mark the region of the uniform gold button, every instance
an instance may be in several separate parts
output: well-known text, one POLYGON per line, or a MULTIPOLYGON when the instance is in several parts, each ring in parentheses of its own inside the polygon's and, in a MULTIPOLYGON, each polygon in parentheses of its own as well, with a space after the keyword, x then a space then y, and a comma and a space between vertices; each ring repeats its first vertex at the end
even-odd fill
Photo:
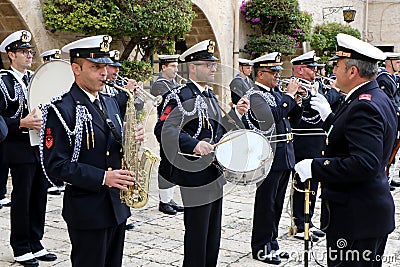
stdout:
POLYGON ((108 150, 106 153, 106 156, 109 156, 110 154, 110 152, 108 150))
POLYGON ((325 165, 329 165, 330 163, 330 161, 329 160, 325 160, 323 164, 325 165))
POLYGON ((112 171, 112 168, 111 167, 107 167, 109 168, 106 170, 111 171, 112 171))
POLYGON ((324 156, 325 152, 323 151, 321 151, 322 156, 324 156))
POLYGON ((283 103, 283 107, 287 107, 289 105, 286 103, 287 102, 283 103))
POLYGON ((120 150, 121 154, 123 151, 122 147, 120 150))

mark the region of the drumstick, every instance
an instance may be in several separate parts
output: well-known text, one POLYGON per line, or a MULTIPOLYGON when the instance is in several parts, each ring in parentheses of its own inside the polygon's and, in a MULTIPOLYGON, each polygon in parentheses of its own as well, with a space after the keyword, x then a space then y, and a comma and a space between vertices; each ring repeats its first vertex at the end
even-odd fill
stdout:
POLYGON ((188 156, 200 158, 203 157, 201 155, 193 154, 189 154, 181 152, 178 152, 179 155, 188 156))
POLYGON ((214 147, 218 146, 226 142, 231 141, 231 140, 240 136, 246 133, 246 131, 245 131, 241 133, 239 133, 228 138, 215 144, 213 144, 213 148, 214 147))

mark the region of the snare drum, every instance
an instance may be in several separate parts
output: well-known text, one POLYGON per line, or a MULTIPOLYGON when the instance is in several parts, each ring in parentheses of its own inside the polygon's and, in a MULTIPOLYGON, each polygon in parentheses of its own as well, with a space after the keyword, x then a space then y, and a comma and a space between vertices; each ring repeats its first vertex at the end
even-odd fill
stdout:
POLYGON ((220 145, 216 146, 215 153, 216 159, 222 168, 226 180, 232 183, 240 185, 245 185, 257 183, 263 180, 270 170, 273 160, 273 153, 271 145, 264 136, 251 130, 242 129, 240 130, 232 131, 223 136, 220 141, 220 145))

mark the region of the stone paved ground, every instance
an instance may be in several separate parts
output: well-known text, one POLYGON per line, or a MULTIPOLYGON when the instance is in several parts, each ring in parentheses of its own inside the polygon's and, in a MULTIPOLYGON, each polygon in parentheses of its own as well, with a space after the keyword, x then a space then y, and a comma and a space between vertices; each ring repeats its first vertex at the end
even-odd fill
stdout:
MULTIPOLYGON (((171 216, 158 212, 157 186, 154 174, 151 183, 151 198, 147 206, 140 210, 132 210, 132 217, 128 220, 136 225, 135 229, 126 233, 126 238, 123 265, 131 267, 142 266, 158 267, 165 266, 181 266, 183 258, 183 215, 171 216)), ((255 186, 245 187, 235 186, 228 184, 225 188, 226 193, 224 197, 222 236, 218 267, 247 267, 268 266, 265 264, 251 259, 250 241, 252 222, 253 205, 255 186)), ((70 266, 69 260, 70 246, 65 223, 61 216, 62 197, 49 195, 47 209, 45 233, 43 242, 48 250, 58 255, 58 260, 52 263, 41 262, 39 266, 55 266, 59 267, 70 266)), ((302 241, 288 237, 287 232, 290 221, 290 211, 288 204, 290 190, 286 193, 285 208, 280 224, 279 233, 279 239, 281 248, 289 252, 293 257, 288 261, 283 261, 281 266, 304 266, 301 253, 304 245, 302 241)), ((13 262, 12 252, 9 244, 10 226, 10 209, 6 207, 0 210, 0 266, 21 266, 13 262)), ((400 266, 400 231, 399 225, 389 237, 385 254, 387 261, 383 266, 400 266)), ((325 239, 315 244, 313 250, 316 258, 326 266, 324 259, 325 239)), ((157 147, 149 129, 147 139, 150 147, 157 147)), ((318 201, 315 215, 313 221, 318 225, 319 210, 320 202, 318 201)), ((396 205, 400 200, 400 188, 393 193, 396 205)), ((396 214, 396 223, 400 223, 400 213, 398 208, 396 214)), ((309 266, 319 266, 311 259, 309 266)), ((398 167, 393 167, 391 173, 398 172, 398 167)), ((180 200, 178 189, 176 191, 176 200, 180 200)), ((11 186, 7 192, 11 192, 11 186)))

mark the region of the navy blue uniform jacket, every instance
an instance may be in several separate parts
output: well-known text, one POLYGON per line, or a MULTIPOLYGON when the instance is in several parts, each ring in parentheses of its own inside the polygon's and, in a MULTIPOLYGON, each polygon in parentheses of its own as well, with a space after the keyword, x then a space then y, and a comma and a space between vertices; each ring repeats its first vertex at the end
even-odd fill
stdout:
POLYGON ((397 129, 397 122, 396 113, 390 100, 378 86, 377 81, 372 81, 365 84, 352 93, 343 106, 337 111, 336 115, 330 114, 324 123, 323 128, 329 133, 326 154, 326 158, 315 158, 312 163, 312 176, 320 181, 322 185, 321 197, 329 206, 322 205, 321 228, 327 227, 327 233, 335 237, 354 240, 381 237, 394 230, 394 204, 385 172, 386 166, 395 141, 397 129))
MULTIPOLYGON (((194 115, 185 117, 182 129, 180 127, 182 118, 182 114, 176 106, 176 101, 171 101, 167 106, 156 125, 154 132, 158 141, 162 143, 167 158, 174 166, 172 169, 171 178, 174 183, 181 186, 190 186, 188 187, 207 185, 217 180, 222 174, 213 163, 213 152, 199 160, 198 158, 182 156, 178 154, 178 147, 182 153, 193 154, 194 149, 200 140, 209 141, 212 143, 217 143, 225 132, 221 119, 222 119, 219 108, 215 105, 212 107, 208 104, 208 111, 210 115, 211 126, 204 125, 198 137, 192 138, 197 131, 199 121, 197 111, 194 115), (213 132, 213 140, 210 140, 211 135, 211 127, 213 132)), ((188 82, 180 91, 179 96, 184 108, 189 111, 193 110, 195 98, 199 95, 205 99, 195 84, 188 82)), ((215 104, 216 100, 215 95, 211 92, 211 97, 215 104)), ((223 181, 214 183, 218 187, 222 186, 223 181)))
MULTIPOLYGON (((62 214, 69 227, 77 229, 100 229, 118 225, 126 220, 130 215, 130 210, 126 205, 121 203, 120 196, 120 189, 110 188, 102 184, 106 169, 121 169, 122 147, 116 140, 103 119, 85 93, 74 83, 69 93, 63 96, 62 100, 55 103, 66 123, 71 130, 75 127, 76 108, 77 104, 86 106, 93 117, 93 124, 95 141, 93 149, 91 139, 87 149, 86 132, 83 133, 80 155, 77 162, 71 162, 73 146, 69 144, 66 132, 59 119, 50 107, 45 131, 50 133, 53 138, 53 145, 49 148, 44 145, 44 161, 48 176, 60 178, 67 183, 64 197, 62 214)), ((117 119, 120 114, 119 108, 115 99, 106 95, 100 94, 107 111, 108 117, 112 120, 117 132, 121 133, 121 127, 117 119)))

